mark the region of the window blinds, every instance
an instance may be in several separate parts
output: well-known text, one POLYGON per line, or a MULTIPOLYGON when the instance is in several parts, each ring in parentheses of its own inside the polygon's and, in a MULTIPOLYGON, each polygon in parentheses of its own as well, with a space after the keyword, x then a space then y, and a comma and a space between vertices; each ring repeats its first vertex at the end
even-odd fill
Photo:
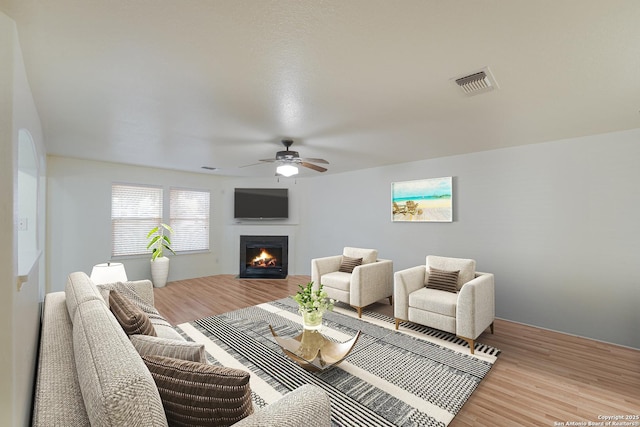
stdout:
POLYGON ((170 225, 175 233, 171 237, 172 247, 176 252, 181 251, 192 251, 209 250, 209 227, 210 205, 210 193, 207 191, 202 191, 173 188, 170 191, 170 225))
POLYGON ((138 255, 151 252, 146 248, 148 242, 146 236, 150 230, 161 223, 162 214, 163 192, 162 187, 139 186, 112 184, 112 256, 138 255))

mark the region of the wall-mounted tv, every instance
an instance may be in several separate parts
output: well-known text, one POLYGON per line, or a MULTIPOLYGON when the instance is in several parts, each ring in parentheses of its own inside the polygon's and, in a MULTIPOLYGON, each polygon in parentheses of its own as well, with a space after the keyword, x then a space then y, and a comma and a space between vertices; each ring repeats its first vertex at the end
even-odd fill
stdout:
POLYGON ((239 219, 285 219, 289 217, 288 189, 284 188, 235 188, 234 195, 234 218, 239 219))

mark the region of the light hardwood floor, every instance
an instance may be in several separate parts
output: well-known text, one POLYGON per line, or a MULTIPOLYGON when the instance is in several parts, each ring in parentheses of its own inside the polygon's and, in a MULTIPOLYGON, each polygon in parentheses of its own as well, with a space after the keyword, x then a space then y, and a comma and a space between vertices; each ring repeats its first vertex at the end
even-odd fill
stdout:
MULTIPOLYGON (((452 422, 450 427, 471 426, 553 426, 571 422, 599 422, 601 416, 640 416, 640 351, 523 325, 498 319, 495 324, 495 335, 485 332, 477 341, 499 348, 502 352, 494 366, 452 422)), ((154 291, 156 307, 174 325, 285 297, 296 293, 298 285, 308 282, 309 276, 291 276, 283 280, 258 280, 238 279, 231 275, 221 275, 173 282, 154 291)), ((392 316, 392 308, 386 301, 372 305, 373 310, 392 316)), ((636 425, 640 427, 640 419, 620 419, 636 425)))

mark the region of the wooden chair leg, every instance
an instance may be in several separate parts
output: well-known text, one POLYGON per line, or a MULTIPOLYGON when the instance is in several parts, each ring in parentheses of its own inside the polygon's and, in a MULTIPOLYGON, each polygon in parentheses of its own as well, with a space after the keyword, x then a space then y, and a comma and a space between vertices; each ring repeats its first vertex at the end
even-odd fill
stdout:
POLYGON ((361 318, 362 314, 362 307, 355 307, 357 311, 358 315, 358 318, 361 318))
POLYGON ((395 329, 397 330, 399 329, 399 325, 401 321, 401 319, 395 318, 395 329))
POLYGON ((388 297, 390 304, 391 305, 393 305, 393 295, 392 295, 388 297))
POLYGON ((475 342, 473 339, 468 338, 460 336, 457 337, 461 339, 462 339, 468 343, 469 345, 471 354, 474 354, 475 342))
POLYGON ((493 321, 490 325, 490 330, 491 334, 494 334, 494 323, 493 321))

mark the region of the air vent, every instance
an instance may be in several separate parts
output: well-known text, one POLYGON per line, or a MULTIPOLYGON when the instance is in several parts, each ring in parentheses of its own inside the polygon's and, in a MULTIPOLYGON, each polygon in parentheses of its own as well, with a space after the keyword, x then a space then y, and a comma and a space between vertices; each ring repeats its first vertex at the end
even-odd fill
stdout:
POLYGON ((453 79, 466 95, 470 96, 490 91, 498 88, 496 81, 488 67, 486 67, 471 74, 453 79))

